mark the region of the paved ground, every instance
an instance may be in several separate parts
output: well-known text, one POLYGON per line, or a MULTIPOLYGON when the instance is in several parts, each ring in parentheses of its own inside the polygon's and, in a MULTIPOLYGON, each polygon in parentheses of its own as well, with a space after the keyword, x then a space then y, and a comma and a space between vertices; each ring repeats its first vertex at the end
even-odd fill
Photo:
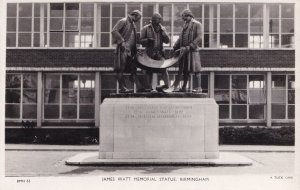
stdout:
POLYGON ((210 175, 268 175, 279 174, 284 177, 289 176, 293 176, 294 162, 294 147, 257 146, 220 146, 221 151, 226 152, 234 152, 252 159, 254 162, 252 166, 237 166, 233 167, 225 166, 212 167, 202 166, 182 166, 178 167, 166 166, 136 167, 116 167, 68 166, 64 164, 66 160, 82 151, 97 151, 98 146, 59 146, 37 145, 6 145, 5 162, 5 174, 7 177, 20 176, 113 176, 117 175, 134 176, 174 176, 185 175, 189 176, 210 175))

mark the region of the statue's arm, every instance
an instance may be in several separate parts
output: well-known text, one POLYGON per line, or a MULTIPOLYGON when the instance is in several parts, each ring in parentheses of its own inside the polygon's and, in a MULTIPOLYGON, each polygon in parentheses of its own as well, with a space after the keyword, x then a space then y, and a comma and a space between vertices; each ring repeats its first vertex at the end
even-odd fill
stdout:
POLYGON ((202 27, 201 23, 196 23, 196 29, 195 33, 196 37, 190 45, 190 48, 193 50, 197 49, 198 45, 201 41, 202 35, 202 27))
POLYGON ((166 27, 161 26, 162 34, 162 39, 163 43, 164 43, 168 44, 170 41, 170 39, 165 28, 166 27))
POLYGON ((147 28, 145 27, 141 30, 140 37, 140 45, 141 43, 143 47, 147 46, 148 43, 147 32, 146 33, 147 28))
POLYGON ((125 26, 126 22, 126 20, 119 20, 115 26, 113 28, 111 33, 117 44, 120 44, 125 41, 123 37, 122 37, 120 33, 121 29, 125 26))

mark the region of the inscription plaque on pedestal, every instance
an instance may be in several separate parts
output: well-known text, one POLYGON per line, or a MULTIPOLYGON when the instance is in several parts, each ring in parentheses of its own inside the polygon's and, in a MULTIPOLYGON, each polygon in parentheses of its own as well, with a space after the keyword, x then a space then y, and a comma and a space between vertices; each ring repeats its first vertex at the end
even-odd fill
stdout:
POLYGON ((219 154, 218 143, 218 107, 214 99, 206 98, 106 98, 101 105, 100 116, 100 146, 99 159, 193 159, 218 158, 219 154))
POLYGON ((106 98, 101 106, 100 117, 100 146, 99 159, 191 159, 218 158, 219 153, 218 146, 218 107, 214 99, 206 98, 106 98))

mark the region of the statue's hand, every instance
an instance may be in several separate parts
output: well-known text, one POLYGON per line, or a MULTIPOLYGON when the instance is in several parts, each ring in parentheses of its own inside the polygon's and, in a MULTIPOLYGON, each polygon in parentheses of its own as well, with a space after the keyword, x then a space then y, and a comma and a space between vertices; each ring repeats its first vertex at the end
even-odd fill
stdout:
POLYGON ((148 38, 148 43, 150 44, 154 43, 154 39, 152 38, 148 38))

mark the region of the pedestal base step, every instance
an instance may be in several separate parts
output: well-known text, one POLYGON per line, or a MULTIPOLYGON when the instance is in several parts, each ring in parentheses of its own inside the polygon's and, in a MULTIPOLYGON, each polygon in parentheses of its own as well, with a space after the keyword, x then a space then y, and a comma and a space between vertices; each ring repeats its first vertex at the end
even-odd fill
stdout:
POLYGON ((253 161, 247 157, 234 153, 220 153, 219 158, 217 159, 98 159, 98 153, 93 152, 91 153, 80 153, 70 158, 66 161, 66 165, 90 166, 126 166, 130 165, 133 166, 166 165, 174 166, 183 165, 189 166, 193 165, 216 166, 225 166, 229 165, 237 166, 252 165, 253 161))

